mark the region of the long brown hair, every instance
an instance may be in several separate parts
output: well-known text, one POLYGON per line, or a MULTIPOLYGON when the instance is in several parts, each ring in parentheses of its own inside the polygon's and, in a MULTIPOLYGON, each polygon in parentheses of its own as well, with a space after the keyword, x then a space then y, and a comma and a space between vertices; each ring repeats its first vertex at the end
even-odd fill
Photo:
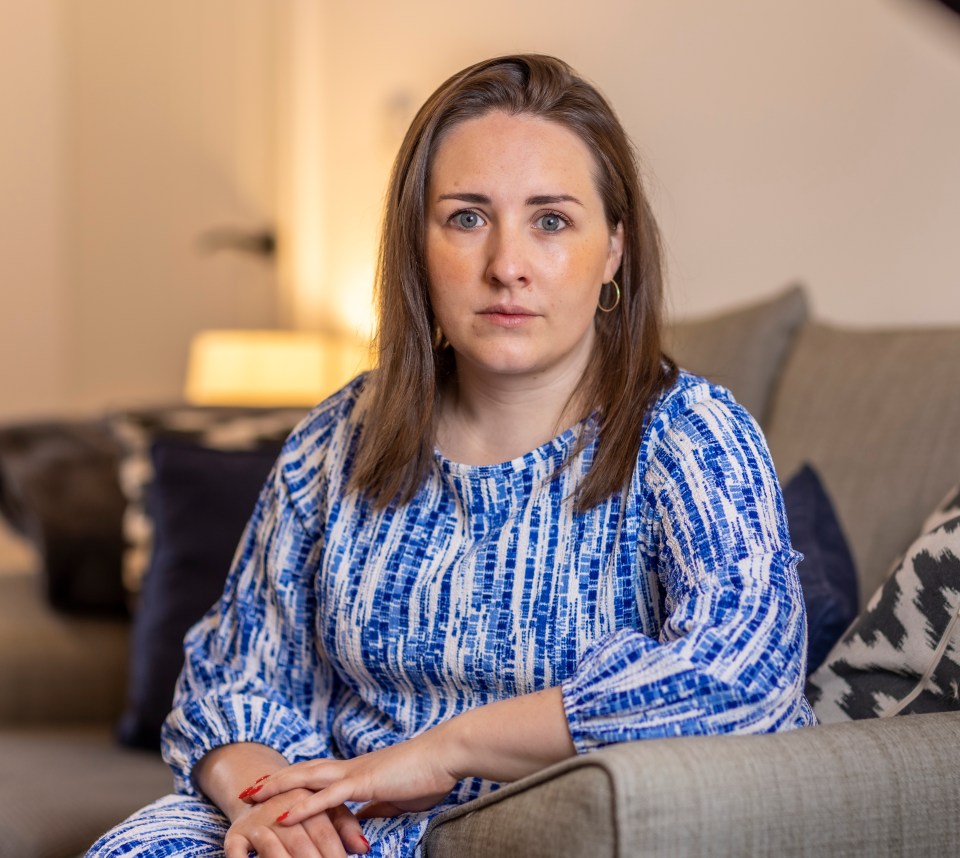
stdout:
POLYGON ((350 485, 373 498, 377 506, 412 500, 426 473, 433 454, 435 419, 441 382, 455 371, 452 350, 440 344, 428 295, 425 243, 426 190, 433 158, 443 137, 457 124, 496 110, 511 114, 526 114, 553 121, 576 133, 593 153, 597 168, 596 181, 611 231, 623 223, 624 251, 617 275, 622 300, 612 313, 597 312, 595 347, 578 389, 589 392, 582 416, 597 413, 599 441, 592 465, 575 498, 578 512, 593 507, 626 484, 635 467, 644 419, 655 398, 676 376, 676 366, 661 351, 663 281, 659 232, 641 185, 634 149, 612 109, 600 93, 559 59, 540 55, 517 55, 486 60, 452 76, 434 92, 415 116, 396 158, 387 195, 376 282, 379 311, 377 368, 368 381, 368 404, 350 485))

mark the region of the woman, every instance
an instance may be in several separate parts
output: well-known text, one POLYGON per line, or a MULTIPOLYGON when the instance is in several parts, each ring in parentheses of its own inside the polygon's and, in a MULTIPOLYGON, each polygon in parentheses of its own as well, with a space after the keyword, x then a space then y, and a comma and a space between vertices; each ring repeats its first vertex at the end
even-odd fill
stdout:
POLYGON ((425 104, 411 126, 394 167, 379 258, 379 366, 320 405, 291 436, 259 501, 220 603, 187 637, 187 659, 163 742, 181 793, 149 807, 103 838, 90 854, 118 855, 140 842, 140 853, 279 857, 413 854, 429 819, 443 809, 567 757, 616 742, 685 734, 774 731, 813 723, 802 694, 805 620, 778 484, 760 430, 727 392, 678 370, 661 351, 661 268, 658 235, 625 133, 604 99, 560 61, 539 55, 484 61, 450 78, 425 104))

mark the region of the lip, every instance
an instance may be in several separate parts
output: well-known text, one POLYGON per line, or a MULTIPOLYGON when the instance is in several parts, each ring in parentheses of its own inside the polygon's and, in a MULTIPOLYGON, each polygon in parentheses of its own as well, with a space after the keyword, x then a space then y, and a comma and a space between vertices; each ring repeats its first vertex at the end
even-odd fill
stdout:
POLYGON ((517 327, 525 324, 540 315, 529 309, 518 305, 497 304, 481 309, 478 314, 497 326, 506 327, 517 327))

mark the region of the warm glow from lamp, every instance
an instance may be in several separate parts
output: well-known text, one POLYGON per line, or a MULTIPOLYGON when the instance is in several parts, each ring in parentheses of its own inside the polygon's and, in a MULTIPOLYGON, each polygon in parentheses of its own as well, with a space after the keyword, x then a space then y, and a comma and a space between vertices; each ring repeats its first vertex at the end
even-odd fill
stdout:
POLYGON ((347 334, 339 335, 300 331, 260 330, 208 330, 195 335, 190 348, 185 393, 188 402, 205 405, 312 406, 339 388, 360 371, 369 367, 368 343, 347 334))

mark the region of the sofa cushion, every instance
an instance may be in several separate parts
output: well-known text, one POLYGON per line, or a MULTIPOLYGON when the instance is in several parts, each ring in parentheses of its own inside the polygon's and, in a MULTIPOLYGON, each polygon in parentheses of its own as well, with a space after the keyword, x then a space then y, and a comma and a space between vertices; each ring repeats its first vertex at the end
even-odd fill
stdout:
POLYGON ((953 510, 951 515, 935 514, 936 523, 913 543, 904 558, 840 642, 833 648, 823 666, 810 677, 806 693, 821 722, 942 711, 960 711, 960 512, 953 510))
POLYGON ((4 784, 0 789, 0 858, 73 858, 84 853, 99 836, 139 808, 172 790, 172 774, 156 755, 119 748, 106 728, 0 730, 0 757, 3 761, 4 784))
POLYGON ((763 425, 766 420, 770 399, 796 333, 807 317, 807 301, 802 287, 794 285, 771 298, 741 308, 702 318, 676 322, 668 326, 666 333, 666 350, 681 367, 729 389, 738 401, 763 425))
POLYGON ((0 723, 25 725, 77 723, 112 723, 121 709, 124 695, 129 620, 115 618, 76 617, 51 611, 37 574, 0 575, 0 723))
POLYGON ((777 388, 766 431, 774 462, 783 480, 808 461, 816 468, 833 502, 851 548, 859 578, 861 603, 872 595, 918 532, 924 516, 943 496, 960 472, 960 400, 957 369, 960 365, 960 330, 922 330, 876 331, 845 329, 817 323, 807 325, 799 332, 777 388))
POLYGON ((240 537, 276 456, 272 449, 221 451, 177 440, 161 440, 152 445, 152 479, 146 500, 153 527, 153 552, 140 595, 139 608, 134 619, 130 658, 130 676, 127 704, 118 728, 119 739, 130 746, 159 749, 161 726, 171 707, 175 684, 183 663, 183 639, 186 632, 218 600, 240 537))
POLYGON ((807 464, 785 486, 783 491, 792 545, 805 556, 798 569, 806 609, 808 630, 807 673, 812 672, 821 664, 830 650, 857 615, 858 605, 857 582, 852 557, 830 501, 815 470, 807 464))

